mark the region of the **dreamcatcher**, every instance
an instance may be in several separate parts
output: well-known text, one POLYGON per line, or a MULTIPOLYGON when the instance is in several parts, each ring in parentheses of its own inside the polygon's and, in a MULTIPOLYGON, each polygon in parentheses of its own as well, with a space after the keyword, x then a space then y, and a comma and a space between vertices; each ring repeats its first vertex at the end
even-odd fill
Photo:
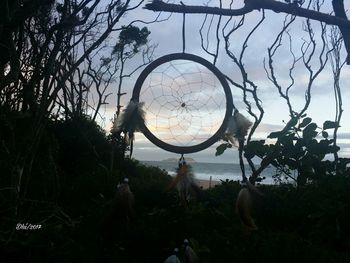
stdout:
MULTIPOLYGON (((177 187, 182 203, 187 203, 191 197, 198 191, 191 168, 184 159, 184 154, 197 152, 206 149, 226 135, 232 143, 238 142, 240 153, 242 153, 242 138, 251 124, 237 111, 232 115, 233 107, 232 95, 228 84, 224 76, 213 64, 198 56, 185 53, 185 16, 184 14, 183 29, 183 52, 166 55, 152 62, 142 71, 135 84, 131 101, 116 122, 115 132, 124 132, 126 138, 132 143, 135 131, 140 131, 155 145, 165 150, 182 155, 180 156, 176 177, 170 187, 177 187)), ((244 171, 242 171, 243 181, 245 178, 244 171)))
POLYGON ((176 53, 164 56, 154 61, 146 67, 139 77, 134 87, 132 99, 133 103, 143 103, 144 118, 138 127, 151 142, 163 149, 181 155, 177 175, 174 180, 175 184, 179 190, 180 196, 183 202, 188 202, 190 193, 196 192, 196 188, 190 168, 184 158, 184 154, 197 152, 208 148, 222 137, 227 127, 228 121, 232 115, 233 105, 231 91, 225 78, 214 65, 202 58, 191 54, 181 53, 176 53))
POLYGON ((198 188, 195 184, 191 168, 184 159, 184 154, 198 152, 207 148, 222 138, 227 130, 231 134, 232 140, 237 139, 240 146, 246 131, 252 124, 237 111, 232 115, 234 107, 230 88, 224 76, 214 65, 203 58, 192 54, 185 53, 185 39, 183 30, 183 52, 166 55, 157 59, 148 65, 141 73, 136 82, 130 103, 122 115, 119 129, 130 135, 129 138, 133 138, 133 133, 137 130, 141 131, 153 144, 167 151, 181 155, 176 176, 171 186, 177 186, 182 202, 187 203, 198 188), (133 116, 131 121, 122 116, 133 116), (128 123, 137 123, 133 125, 125 125, 128 123))
POLYGON ((145 113, 144 121, 139 123, 139 128, 150 141, 162 149, 179 154, 185 154, 197 152, 207 148, 220 139, 226 129, 228 121, 232 114, 233 107, 231 91, 225 78, 216 67, 209 62, 200 57, 194 55, 183 53, 177 53, 164 56, 154 61, 146 67, 139 77, 135 85, 133 93, 132 100, 137 103, 143 102, 143 109, 145 113))
POLYGON ((183 53, 176 53, 161 57, 147 66, 138 78, 133 91, 132 99, 116 122, 116 131, 123 131, 132 139, 135 131, 141 131, 152 143, 165 150, 176 153, 185 154, 197 152, 207 148, 220 139, 225 131, 233 110, 232 95, 227 81, 217 68, 209 62, 202 58, 194 55, 183 53))
POLYGON ((141 73, 136 82, 130 103, 116 122, 121 124, 114 130, 128 134, 127 138, 132 138, 135 131, 139 130, 153 143, 164 150, 180 154, 179 169, 185 154, 197 152, 207 148, 216 142, 223 136, 234 107, 230 88, 223 74, 211 63, 201 57, 185 53, 185 14, 183 14, 182 40, 183 48, 182 53, 169 54, 159 58, 148 65, 141 73), (127 123, 135 123, 131 125, 127 123))

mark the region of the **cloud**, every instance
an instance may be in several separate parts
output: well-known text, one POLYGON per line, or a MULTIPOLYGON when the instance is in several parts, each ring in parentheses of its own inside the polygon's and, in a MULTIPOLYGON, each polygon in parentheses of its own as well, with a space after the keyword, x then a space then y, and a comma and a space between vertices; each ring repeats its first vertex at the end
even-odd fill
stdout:
MULTIPOLYGON (((282 120, 289 120, 289 114, 285 102, 279 95, 277 90, 267 78, 263 66, 263 59, 267 57, 267 48, 271 45, 282 26, 284 14, 277 14, 270 12, 266 12, 266 20, 256 32, 248 43, 246 55, 242 58, 249 77, 257 84, 259 97, 262 101, 265 112, 263 122, 256 131, 256 138, 263 138, 272 131, 280 131, 283 127, 282 120)), ((307 113, 314 121, 320 125, 327 119, 334 119, 333 76, 329 66, 320 75, 316 81, 312 90, 312 99, 310 107, 307 113)), ((177 52, 182 52, 182 14, 172 14, 169 20, 159 23, 147 25, 151 32, 150 37, 153 43, 159 44, 155 52, 156 57, 177 52)), ((199 31, 205 16, 201 14, 186 14, 186 52, 201 56, 211 62, 213 58, 202 50, 199 31)), ((284 90, 290 82, 289 73, 291 58, 289 47, 288 38, 284 38, 280 49, 274 58, 276 74, 284 90)), ((350 97, 350 89, 345 88, 350 86, 350 67, 344 66, 341 77, 341 84, 343 95, 344 110, 342 126, 338 138, 343 139, 350 139, 350 122, 343 121, 350 118, 350 105, 347 101, 350 97)), ((301 63, 296 66, 294 77, 296 82, 290 93, 293 106, 299 110, 304 104, 305 91, 308 78, 307 71, 301 63)), ((261 17, 261 13, 256 11, 246 16, 244 26, 231 37, 230 42, 232 51, 238 56, 245 38, 251 29, 261 17)), ((243 82, 239 69, 227 55, 224 49, 223 41, 221 38, 219 57, 217 67, 223 72, 239 83, 243 82)), ((300 55, 300 46, 306 33, 301 30, 301 23, 303 19, 298 19, 291 29, 290 33, 293 38, 292 48, 296 55, 300 55)), ((122 105, 126 105, 130 99, 139 71, 131 79, 125 79, 123 90, 128 94, 122 97, 122 105)), ((152 12, 141 8, 134 12, 130 12, 130 21, 141 18, 148 21, 152 20, 158 13, 152 12)), ((156 147, 149 149, 150 145, 144 137, 141 147, 145 147, 141 151, 147 157, 154 155, 156 159, 166 154, 156 147)), ((109 89, 115 94, 109 98, 109 104, 106 109, 106 120, 109 120, 115 110, 117 83, 109 89)), ((244 111, 246 106, 243 102, 241 90, 232 87, 234 103, 243 114, 247 116, 244 111)), ((215 51, 215 26, 212 26, 209 36, 209 45, 210 51, 215 51)), ((210 151, 199 156, 203 158, 216 160, 210 151)), ((208 103, 203 112, 211 110, 220 103, 208 103)), ((187 4, 200 5, 208 1, 187 1, 187 4)), ((191 81, 192 75, 180 76, 182 85, 186 79, 191 81)), ((127 65, 127 69, 132 68, 139 62, 136 60, 127 65)), ((242 5, 243 1, 234 1, 234 9, 242 5)), ((209 5, 218 7, 218 1, 209 1, 209 5)), ((147 100, 153 96, 151 91, 148 95, 144 94, 143 98, 147 100)), ((238 18, 234 18, 227 29, 231 29, 235 20, 237 24, 238 18)), ((347 152, 350 146, 345 144, 341 152, 347 152)), ((182 91, 195 90, 190 84, 182 91)), ((163 88, 155 87, 153 91, 156 95, 163 88)), ((326 3, 325 10, 331 10, 330 4, 326 3)), ((205 124, 201 132, 210 130, 205 124)), ((136 138, 135 147, 140 143, 140 139, 136 138)), ((228 6, 231 1, 225 0, 224 5, 228 6)), ((230 18, 224 17, 222 25, 230 18)), ((206 115, 202 113, 201 118, 207 119, 206 115)), ((169 13, 163 13, 163 17, 168 17, 169 13)), ((318 34, 316 25, 314 33, 318 34)), ((138 26, 146 26, 140 22, 138 26)), ((214 23, 219 18, 214 17, 214 23)), ((157 110, 154 114, 161 114, 157 110)), ((170 108, 166 113, 169 114, 170 108)))

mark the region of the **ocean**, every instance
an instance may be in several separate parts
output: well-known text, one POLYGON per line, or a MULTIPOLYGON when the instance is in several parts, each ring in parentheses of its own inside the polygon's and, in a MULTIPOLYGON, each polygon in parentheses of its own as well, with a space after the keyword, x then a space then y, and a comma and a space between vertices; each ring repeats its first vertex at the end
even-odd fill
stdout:
MULTIPOLYGON (((190 164, 196 179, 209 180, 211 176, 213 181, 217 181, 229 179, 229 180, 240 181, 242 180, 241 174, 241 170, 239 164, 223 163, 209 163, 195 162, 190 164)), ((142 161, 145 165, 155 166, 167 171, 171 175, 176 175, 177 162, 163 161, 142 161)), ((272 176, 275 172, 275 169, 272 167, 268 167, 262 172, 262 176, 267 178, 261 182, 263 184, 275 184, 274 180, 272 176)), ((249 175, 250 168, 246 166, 247 175, 249 175)))

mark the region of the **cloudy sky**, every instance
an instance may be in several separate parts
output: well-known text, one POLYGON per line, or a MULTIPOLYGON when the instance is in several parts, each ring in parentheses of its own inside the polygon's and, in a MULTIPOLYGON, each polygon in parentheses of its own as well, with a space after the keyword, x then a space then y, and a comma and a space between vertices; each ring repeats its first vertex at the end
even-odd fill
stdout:
MULTIPOLYGON (((263 62, 267 57, 267 49, 272 44, 282 27, 285 15, 266 11, 266 19, 253 35, 247 44, 247 48, 243 60, 249 77, 258 87, 258 95, 262 102, 265 112, 264 118, 254 137, 258 139, 265 138, 272 131, 276 131, 282 128, 283 121, 289 119, 288 108, 276 89, 267 78, 263 62)), ((329 63, 325 69, 318 77, 313 85, 311 103, 306 114, 321 127, 324 120, 334 120, 335 114, 335 102, 333 86, 333 77, 329 63)), ((172 14, 169 18, 162 22, 147 25, 151 33, 150 38, 152 43, 158 45, 155 51, 155 58, 172 53, 182 52, 182 14, 172 14)), ((350 66, 345 65, 342 72, 341 81, 343 104, 344 111, 341 126, 339 130, 339 144, 341 148, 341 156, 350 157, 350 125, 348 121, 350 117, 350 66)), ((203 14, 186 14, 186 52, 200 56, 213 63, 213 58, 204 52, 201 46, 200 29, 205 18, 203 14)), ((134 146, 134 158, 142 160, 162 160, 169 157, 177 157, 176 154, 167 152, 153 145, 141 134, 137 134, 134 146)), ((294 73, 295 83, 290 92, 291 101, 296 111, 304 105, 305 87, 308 81, 308 72, 300 62, 296 67, 294 73)), ((278 80, 284 87, 290 83, 288 76, 291 59, 291 55, 289 51, 289 46, 287 34, 282 41, 282 45, 274 59, 278 80)), ((255 11, 246 15, 244 25, 230 37, 230 48, 235 54, 239 54, 244 40, 251 30, 261 18, 261 12, 255 11)), ((240 83, 242 78, 238 69, 225 53, 221 30, 221 26, 220 31, 220 44, 218 60, 216 66, 229 77, 240 83)), ((218 144, 215 145, 204 151, 189 155, 198 161, 209 162, 237 162, 237 150, 226 151, 224 155, 215 158, 215 149, 218 144)), ((302 30, 303 19, 296 19, 295 23, 289 28, 289 33, 292 39, 292 49, 296 56, 300 55, 300 49, 304 39, 307 39, 307 32, 302 30)), ((218 16, 208 16, 203 28, 204 37, 211 52, 215 52, 216 40, 215 32, 218 16)), ((129 21, 136 20, 151 21, 158 13, 143 9, 144 5, 126 17, 129 21)), ((231 86, 234 104, 244 115, 249 116, 243 102, 241 90, 231 86)), ((116 97, 111 97, 110 103, 105 112, 106 119, 105 126, 107 131, 110 127, 110 121, 115 110, 116 97)), ((124 89, 127 94, 123 99, 125 105, 130 98, 139 71, 133 77, 127 80, 124 89)), ((193 0, 182 2, 189 5, 200 5, 207 4, 211 6, 218 6, 218 1, 214 0, 208 1, 193 0)), ((239 21, 240 17, 233 17, 226 28, 226 33, 239 21)), ((319 31, 319 23, 312 23, 316 39, 320 44, 319 31)), ((312 61, 313 70, 317 68, 318 62, 317 55, 312 61)), ((238 8, 243 4, 239 1, 234 1, 233 8, 238 8)), ((331 11, 330 6, 326 5, 322 10, 327 13, 331 11)), ((220 25, 225 25, 229 18, 223 17, 220 25)), ((133 61, 128 65, 130 69, 138 61, 133 61)), ((227 8, 231 1, 222 1, 227 8)), ((165 13, 159 18, 167 18, 169 14, 165 13)), ((321 52, 318 44, 315 52, 321 52)), ((137 23, 141 28, 145 24, 137 23)), ((181 1, 174 0, 173 4, 181 1)))

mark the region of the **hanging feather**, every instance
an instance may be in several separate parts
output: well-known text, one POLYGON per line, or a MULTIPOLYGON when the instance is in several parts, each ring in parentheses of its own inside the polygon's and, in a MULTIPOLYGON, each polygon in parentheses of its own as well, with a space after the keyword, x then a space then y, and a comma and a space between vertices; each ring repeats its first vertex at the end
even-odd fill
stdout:
POLYGON ((144 122, 144 118, 145 114, 143 107, 144 103, 142 102, 135 102, 131 99, 130 102, 119 116, 118 118, 115 118, 111 132, 114 133, 120 134, 122 131, 125 135, 125 137, 128 145, 134 139, 134 135, 135 131, 139 131, 140 129, 140 124, 144 122))
MULTIPOLYGON (((238 214, 241 221, 246 230, 249 231, 257 230, 258 228, 255 223, 252 217, 254 201, 254 197, 252 191, 249 190, 249 187, 245 187, 240 190, 236 202, 236 213, 238 214)), ((259 192, 257 189, 256 190, 259 192)))
POLYGON ((224 137, 234 145, 237 145, 237 141, 244 141, 244 139, 247 134, 249 129, 252 125, 252 122, 250 121, 240 113, 236 110, 235 110, 233 115, 229 120, 227 128, 224 137))
POLYGON ((178 248, 175 248, 172 255, 167 258, 164 262, 165 263, 181 263, 181 262, 178 257, 178 250, 179 252, 178 248))
POLYGON ((130 189, 129 183, 128 182, 128 178, 124 178, 123 182, 117 186, 116 194, 114 199, 115 207, 117 210, 122 220, 123 221, 128 224, 134 216, 134 196, 130 189))
POLYGON ((191 166, 187 164, 184 162, 183 164, 179 165, 179 167, 176 175, 171 183, 167 188, 167 189, 171 189, 175 187, 177 188, 182 204, 187 205, 191 199, 195 198, 200 192, 201 191, 200 187, 196 184, 192 170, 191 166))
POLYGON ((118 184, 115 195, 112 201, 111 200, 110 208, 104 219, 102 221, 102 225, 105 230, 111 232, 119 227, 124 226, 128 226, 135 214, 134 207, 134 196, 129 186, 128 182, 128 178, 124 178, 123 182, 118 184))
POLYGON ((199 258, 190 245, 188 240, 186 238, 184 241, 184 252, 186 260, 186 262, 192 263, 199 262, 199 258))
POLYGON ((249 191, 251 193, 255 200, 258 198, 264 197, 263 196, 263 195, 256 186, 251 183, 247 180, 245 183, 245 184, 249 191))

